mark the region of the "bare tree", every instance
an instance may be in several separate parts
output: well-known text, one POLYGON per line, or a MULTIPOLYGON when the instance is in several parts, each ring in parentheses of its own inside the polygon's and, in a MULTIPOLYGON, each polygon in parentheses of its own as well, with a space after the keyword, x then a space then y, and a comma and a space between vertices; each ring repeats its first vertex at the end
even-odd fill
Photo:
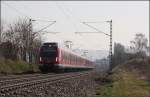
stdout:
POLYGON ((1 45, 2 38, 3 26, 1 22, 0 26, 1 24, 0 31, 0 43, 1 45))
POLYGON ((124 62, 126 59, 125 47, 121 44, 119 43, 115 43, 114 45, 114 49, 113 62, 113 66, 115 66, 124 62))
MULTIPOLYGON (((20 50, 24 52, 22 52, 23 54, 23 59, 27 61, 27 58, 26 58, 28 55, 29 59, 28 61, 32 62, 33 54, 34 51, 33 50, 37 47, 35 47, 35 44, 41 44, 40 42, 42 41, 38 38, 40 38, 40 36, 39 32, 34 32, 32 31, 32 27, 31 23, 29 19, 21 19, 16 23, 17 27, 16 25, 16 31, 20 33, 19 34, 20 38, 18 39, 22 39, 20 41, 20 48, 23 50, 20 50), (39 40, 40 40, 40 41, 36 41, 39 40)), ((40 47, 37 45, 36 46, 38 46, 37 48, 38 48, 40 47)))
MULTIPOLYGON (((38 54, 39 50, 39 49, 41 45, 41 38, 35 38, 32 43, 32 57, 34 61, 34 63, 37 63, 39 58, 39 52, 38 54)), ((40 37, 40 36, 39 35, 39 37, 40 37)))
POLYGON ((32 32, 32 27, 31 27, 29 19, 20 19, 15 22, 16 23, 10 24, 8 26, 8 28, 4 35, 5 35, 5 41, 8 42, 12 43, 13 47, 12 50, 13 48, 13 52, 18 56, 16 57, 25 61, 29 61, 27 60, 28 58, 26 57, 29 57, 30 62, 32 62, 33 54, 35 54, 38 52, 34 53, 33 53, 35 49, 35 48, 39 48, 39 47, 41 40, 38 38, 40 38, 40 34, 37 32, 32 32))
POLYGON ((130 41, 131 42, 131 47, 130 47, 133 53, 136 53, 137 54, 137 56, 141 57, 140 56, 146 56, 147 50, 148 49, 148 41, 144 34, 141 33, 135 35, 135 37, 133 41, 130 41), (139 55, 140 55, 140 56, 139 55))
POLYGON ((4 28, 4 24, 1 18, 0 23, 0 57, 2 57, 2 49, 1 45, 3 38, 4 28))
POLYGON ((0 45, 2 43, 4 30, 4 22, 1 18, 0 23, 0 45))

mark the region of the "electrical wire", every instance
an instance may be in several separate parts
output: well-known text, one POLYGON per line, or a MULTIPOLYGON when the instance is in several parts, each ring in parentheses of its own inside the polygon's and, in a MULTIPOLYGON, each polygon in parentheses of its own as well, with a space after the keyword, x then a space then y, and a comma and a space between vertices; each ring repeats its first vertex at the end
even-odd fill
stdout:
POLYGON ((61 5, 56 2, 55 4, 58 9, 63 13, 67 20, 71 21, 69 22, 73 25, 73 29, 75 27, 76 32, 77 31, 77 27, 73 21, 72 20, 71 16, 69 12, 67 13, 66 11, 68 10, 63 9, 65 8, 61 6, 65 4, 63 4, 61 5), (68 13, 69 13, 69 14, 68 15, 68 13))
POLYGON ((52 23, 47 26, 43 28, 36 32, 40 32, 46 29, 55 23, 57 22, 55 21, 52 22, 52 23))
MULTIPOLYGON (((71 19, 71 15, 73 17, 74 16, 68 7, 64 6, 64 9, 66 12, 67 13, 70 15, 70 22, 72 22, 73 26, 74 26, 76 31, 78 30, 76 29, 78 29, 76 24, 74 23, 72 17, 71 19)), ((63 5, 65 5, 64 3, 63 5)))
POLYGON ((28 19, 32 19, 30 17, 25 14, 21 12, 20 11, 9 4, 7 3, 3 3, 11 9, 17 12, 17 13, 22 15, 28 18, 28 19))
POLYGON ((67 15, 62 6, 61 6, 56 2, 55 4, 58 9, 63 13, 66 18, 67 19, 71 18, 67 15))
POLYGON ((45 22, 54 22, 54 20, 51 21, 47 20, 40 19, 36 19, 36 21, 45 22))
MULTIPOLYGON (((48 22, 52 22, 50 24, 45 27, 44 27, 38 31, 35 31, 38 33, 46 29, 55 23, 57 22, 55 21, 51 21, 39 19, 34 20, 37 21, 48 22)), ((5 5, 19 14, 23 15, 24 16, 29 19, 31 19, 29 16, 21 12, 9 4, 5 3, 4 2, 5 5)))
POLYGON ((89 27, 94 29, 100 33, 102 33, 108 36, 110 36, 110 35, 99 30, 97 28, 90 25, 84 22, 81 22, 84 24, 88 26, 89 27))

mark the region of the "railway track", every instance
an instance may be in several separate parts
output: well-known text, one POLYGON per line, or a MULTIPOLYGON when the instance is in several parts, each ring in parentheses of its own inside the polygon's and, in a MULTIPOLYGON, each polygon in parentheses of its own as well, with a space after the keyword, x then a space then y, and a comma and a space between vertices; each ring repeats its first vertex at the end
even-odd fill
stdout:
MULTIPOLYGON (((12 80, 13 79, 23 78, 23 77, 39 76, 39 75, 42 75, 42 74, 39 73, 38 74, 8 75, 7 76, 2 76, 0 77, 0 82, 4 80, 10 80, 11 79, 12 80)), ((43 75, 45 75, 43 74, 43 75)))
POLYGON ((4 80, 0 80, 0 85, 1 87, 7 85, 18 83, 28 81, 40 79, 50 77, 57 76, 57 74, 53 74, 49 73, 51 74, 41 74, 31 75, 18 77, 14 78, 16 77, 10 78, 8 78, 4 80))
POLYGON ((90 73, 91 72, 83 72, 81 73, 78 72, 74 73, 68 73, 62 74, 48 75, 48 74, 42 77, 43 76, 37 76, 36 78, 34 77, 35 78, 32 77, 25 80, 26 79, 20 79, 22 80, 15 82, 16 81, 12 82, 14 83, 2 85, 0 88, 0 96, 2 96, 14 94, 18 91, 26 88, 37 87, 43 85, 56 83, 60 81, 68 80, 74 78, 84 76, 90 73))

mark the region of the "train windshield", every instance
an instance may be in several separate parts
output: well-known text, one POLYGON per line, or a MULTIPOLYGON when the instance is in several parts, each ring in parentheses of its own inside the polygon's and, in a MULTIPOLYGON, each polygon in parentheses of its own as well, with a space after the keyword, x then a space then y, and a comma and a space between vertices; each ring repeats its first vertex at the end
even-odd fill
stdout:
POLYGON ((40 57, 54 58, 58 57, 57 56, 57 45, 55 44, 44 44, 41 48, 40 53, 40 57))

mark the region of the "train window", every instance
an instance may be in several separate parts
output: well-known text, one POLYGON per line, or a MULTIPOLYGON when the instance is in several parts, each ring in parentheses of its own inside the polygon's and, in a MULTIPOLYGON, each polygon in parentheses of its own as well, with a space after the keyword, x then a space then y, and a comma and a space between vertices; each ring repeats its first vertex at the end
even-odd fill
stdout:
POLYGON ((65 62, 67 60, 67 56, 65 52, 63 50, 63 61, 65 62))
POLYGON ((70 53, 70 61, 72 61, 72 55, 70 53))
POLYGON ((62 53, 62 60, 64 63, 65 58, 63 50, 62 53))
POLYGON ((73 54, 73 63, 75 60, 75 56, 73 54))
POLYGON ((63 62, 63 52, 61 50, 61 59, 63 62))
POLYGON ((72 63, 72 58, 73 60, 71 53, 70 55, 70 63, 72 63))
POLYGON ((75 56, 73 54, 73 61, 75 65, 75 56))
POLYGON ((74 62, 76 65, 76 56, 74 56, 74 62))
POLYGON ((68 62, 70 65, 70 57, 71 57, 69 53, 67 57, 68 57, 68 62))
POLYGON ((73 54, 73 61, 75 64, 75 56, 73 54))
POLYGON ((75 56, 75 59, 77 65, 77 56, 75 56))
POLYGON ((64 61, 68 60, 67 59, 67 56, 65 52, 64 53, 64 61))
POLYGON ((80 65, 81 63, 81 56, 80 58, 80 65))
POLYGON ((67 59, 67 57, 65 53, 64 52, 64 56, 65 62, 67 59))
POLYGON ((71 54, 69 54, 69 61, 73 60, 72 59, 71 54))
POLYGON ((65 61, 68 61, 68 57, 67 53, 63 54, 65 55, 65 61))
POLYGON ((66 60, 69 61, 69 55, 70 54, 66 53, 66 60))
POLYGON ((57 55, 57 49, 54 47, 42 46, 40 50, 40 56, 43 57, 55 58, 57 55))
POLYGON ((69 53, 67 53, 67 61, 69 62, 70 59, 69 58, 70 54, 69 56, 69 53))
POLYGON ((72 59, 72 55, 70 54, 69 59, 71 65, 72 59))
POLYGON ((68 63, 68 54, 66 52, 65 56, 66 54, 66 60, 68 63))

